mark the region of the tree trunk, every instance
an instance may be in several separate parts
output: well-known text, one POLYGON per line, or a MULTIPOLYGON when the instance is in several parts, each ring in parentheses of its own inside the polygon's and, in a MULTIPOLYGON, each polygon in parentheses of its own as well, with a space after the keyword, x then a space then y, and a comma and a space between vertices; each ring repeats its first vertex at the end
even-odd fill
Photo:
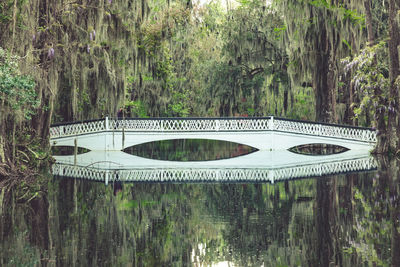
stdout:
POLYGON ((2 136, 0 132, 0 163, 4 163, 6 162, 5 153, 5 148, 3 136, 2 136))
POLYGON ((357 119, 355 118, 352 104, 355 102, 355 92, 354 85, 351 81, 351 78, 352 74, 343 74, 343 77, 341 81, 345 84, 342 88, 343 97, 342 98, 342 102, 345 103, 345 109, 343 119, 343 121, 339 123, 343 123, 351 125, 357 125, 357 119))
POLYGON ((14 0, 13 13, 13 22, 12 37, 12 41, 11 52, 12 54, 14 49, 15 43, 15 33, 16 29, 17 13, 17 0, 14 0))
POLYGON ((400 129, 397 128, 399 122, 398 109, 399 105, 398 104, 399 99, 398 90, 396 84, 396 80, 400 74, 399 63, 399 58, 398 47, 400 44, 400 37, 399 28, 396 17, 399 9, 399 5, 398 1, 390 0, 389 3, 389 37, 390 35, 389 44, 389 57, 390 61, 389 68, 390 88, 389 97, 389 106, 388 127, 387 131, 389 144, 389 150, 392 151, 399 149, 399 140, 398 136, 400 133, 400 129))
POLYGON ((335 63, 334 56, 332 52, 331 46, 328 39, 327 33, 325 27, 321 31, 321 38, 316 40, 316 52, 316 69, 313 76, 313 85, 316 101, 316 120, 320 122, 336 122, 335 108, 336 98, 336 92, 335 67, 335 63))
POLYGON ((284 91, 284 98, 283 103, 284 115, 286 116, 288 109, 288 91, 286 88, 284 91))
POLYGON ((371 4, 371 0, 365 0, 364 3, 365 13, 366 17, 365 18, 367 31, 368 37, 368 44, 369 46, 373 46, 374 44, 374 38, 372 21, 371 4))

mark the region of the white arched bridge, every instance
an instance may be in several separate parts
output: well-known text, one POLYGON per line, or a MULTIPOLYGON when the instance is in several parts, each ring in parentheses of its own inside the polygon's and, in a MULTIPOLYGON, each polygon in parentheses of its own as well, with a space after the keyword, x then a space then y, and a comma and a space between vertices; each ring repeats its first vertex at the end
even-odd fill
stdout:
POLYGON ((323 175, 324 172, 329 173, 367 169, 364 165, 370 166, 369 152, 373 149, 376 143, 376 133, 373 129, 292 120, 270 117, 261 118, 200 118, 112 119, 108 118, 97 120, 51 125, 50 134, 51 146, 73 146, 86 148, 91 151, 82 154, 65 156, 54 156, 58 165, 54 170, 58 174, 69 174, 74 177, 84 173, 90 176, 107 177, 113 174, 128 181, 132 181, 136 179, 146 181, 147 178, 126 178, 133 173, 140 173, 140 177, 148 177, 149 173, 157 177, 177 177, 185 173, 203 174, 207 177, 216 177, 215 181, 228 177, 234 177, 250 172, 271 181, 285 177, 291 172, 292 177, 323 175), (259 150, 243 156, 221 160, 181 162, 149 159, 127 154, 121 150, 128 147, 144 143, 172 139, 207 139, 228 141, 251 146, 259 150), (293 153, 287 149, 301 145, 318 143, 336 145, 350 149, 340 154, 315 156, 293 153), (324 166, 330 166, 326 172, 324 166), (278 175, 282 170, 285 175, 278 175), (296 174, 293 170, 301 170, 296 174), (348 168, 349 164, 355 168, 348 168))
POLYGON ((323 143, 341 146, 353 150, 361 150, 368 151, 372 149, 376 142, 376 132, 369 128, 354 127, 284 119, 271 117, 262 118, 167 118, 145 119, 140 118, 126 119, 106 119, 61 124, 53 125, 50 129, 51 146, 73 146, 77 143, 78 147, 83 147, 93 151, 119 151, 131 146, 154 141, 176 139, 208 139, 228 141, 246 145, 262 150, 283 150, 300 145, 314 143, 323 143))

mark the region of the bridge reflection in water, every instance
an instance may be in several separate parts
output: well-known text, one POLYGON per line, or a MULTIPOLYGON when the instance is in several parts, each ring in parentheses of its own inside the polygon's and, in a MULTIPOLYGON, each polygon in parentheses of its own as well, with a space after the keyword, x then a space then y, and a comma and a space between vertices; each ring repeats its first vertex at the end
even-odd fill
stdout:
POLYGON ((286 180, 302 178, 317 177, 328 175, 375 170, 377 165, 373 157, 366 157, 347 159, 336 159, 325 157, 325 160, 315 160, 315 162, 306 164, 300 162, 278 166, 272 166, 267 164, 263 167, 250 164, 248 165, 226 166, 216 164, 216 161, 204 162, 196 162, 196 167, 190 162, 168 162, 156 160, 148 160, 157 163, 152 166, 147 166, 118 169, 118 166, 111 162, 98 162, 89 166, 75 165, 64 163, 57 163, 53 165, 53 175, 61 177, 66 177, 91 180, 105 183, 106 184, 116 181, 127 182, 171 182, 176 183, 199 182, 227 182, 231 183, 240 182, 268 182, 273 183, 286 180), (169 168, 167 165, 156 165, 161 162, 169 164, 169 168))

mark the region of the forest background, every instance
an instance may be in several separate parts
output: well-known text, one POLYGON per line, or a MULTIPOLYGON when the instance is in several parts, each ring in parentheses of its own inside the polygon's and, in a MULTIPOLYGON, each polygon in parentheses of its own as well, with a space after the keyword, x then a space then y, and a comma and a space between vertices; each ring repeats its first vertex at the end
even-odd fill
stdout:
POLYGON ((378 143, 374 153, 398 154, 400 131, 398 76, 400 72, 398 50, 400 41, 399 24, 399 3, 394 0, 301 0, 295 1, 283 0, 267 1, 253 0, 200 2, 188 0, 99 0, 3 0, 0 5, 0 177, 38 167, 49 155, 48 132, 51 123, 90 119, 116 115, 118 107, 124 107, 126 117, 189 117, 261 116, 272 115, 298 119, 377 127, 378 143))

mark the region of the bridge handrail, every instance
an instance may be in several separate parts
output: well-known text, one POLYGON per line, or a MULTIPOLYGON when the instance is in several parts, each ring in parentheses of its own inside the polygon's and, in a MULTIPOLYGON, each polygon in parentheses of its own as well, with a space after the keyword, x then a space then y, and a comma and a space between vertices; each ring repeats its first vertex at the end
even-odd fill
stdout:
MULTIPOLYGON (((263 117, 155 117, 149 118, 127 117, 122 119, 125 120, 182 120, 239 120, 237 119, 244 120, 265 119, 269 119, 273 118, 276 120, 281 120, 286 121, 307 123, 318 124, 330 126, 337 126, 346 128, 363 129, 375 131, 373 128, 360 126, 346 125, 337 124, 333 123, 319 122, 308 121, 304 120, 290 119, 277 116, 265 116, 263 117)), ((85 123, 92 122, 103 121, 107 118, 110 120, 121 120, 121 118, 113 117, 104 117, 106 118, 74 121, 52 123, 51 126, 52 127, 70 125, 85 123)))
POLYGON ((329 137, 349 139, 367 142, 376 142, 376 131, 370 128, 338 125, 326 123, 319 123, 304 121, 286 119, 275 117, 235 117, 233 118, 126 118, 128 119, 109 118, 73 123, 59 124, 53 125, 50 129, 50 137, 52 138, 92 133, 110 130, 119 130, 143 132, 174 132, 227 131, 231 132, 236 131, 278 131, 329 137))
POLYGON ((52 168, 54 175, 59 176, 93 180, 105 182, 109 181, 138 182, 238 182, 242 181, 259 182, 263 182, 268 181, 272 183, 282 180, 294 179, 328 175, 360 171, 367 171, 377 169, 376 161, 371 157, 335 162, 321 163, 274 169, 269 168, 241 169, 230 168, 216 169, 211 168, 181 169, 177 168, 163 169, 146 168, 142 169, 132 169, 112 170, 92 168, 62 164, 54 164, 52 168))
POLYGON ((78 135, 82 134, 98 132, 103 131, 107 129, 107 118, 105 119, 93 120, 81 122, 61 124, 57 124, 51 125, 50 130, 50 138, 78 135))

